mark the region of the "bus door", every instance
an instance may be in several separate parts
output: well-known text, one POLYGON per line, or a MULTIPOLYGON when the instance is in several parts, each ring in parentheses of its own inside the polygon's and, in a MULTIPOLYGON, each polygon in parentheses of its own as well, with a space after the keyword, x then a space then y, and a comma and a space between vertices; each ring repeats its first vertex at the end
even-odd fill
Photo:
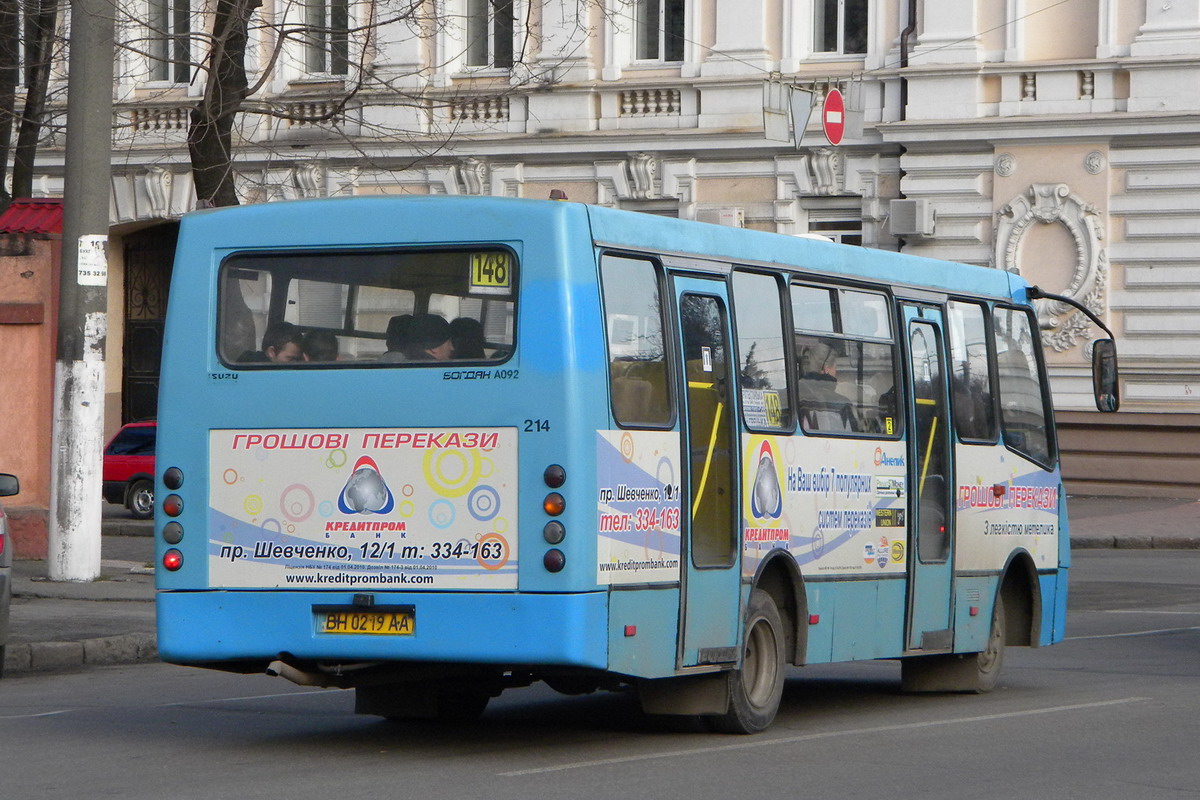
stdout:
POLYGON ((910 488, 908 623, 907 649, 948 650, 953 644, 952 609, 953 558, 952 457, 947 401, 941 311, 935 307, 905 304, 902 310, 906 333, 909 437, 910 488))
POLYGON ((676 277, 674 282, 682 358, 678 359, 683 398, 681 438, 686 475, 683 482, 684 514, 681 581, 680 639, 676 658, 680 667, 735 662, 740 629, 739 494, 736 418, 732 403, 733 383, 726 286, 723 281, 676 277))

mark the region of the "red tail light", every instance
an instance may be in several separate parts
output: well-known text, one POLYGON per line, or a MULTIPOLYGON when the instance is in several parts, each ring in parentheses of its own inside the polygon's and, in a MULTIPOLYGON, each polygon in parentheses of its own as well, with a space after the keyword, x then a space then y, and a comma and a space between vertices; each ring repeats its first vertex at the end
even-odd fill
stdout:
POLYGON ((183 559, 183 555, 179 550, 172 548, 165 552, 163 558, 163 566, 169 571, 177 571, 182 567, 183 559))

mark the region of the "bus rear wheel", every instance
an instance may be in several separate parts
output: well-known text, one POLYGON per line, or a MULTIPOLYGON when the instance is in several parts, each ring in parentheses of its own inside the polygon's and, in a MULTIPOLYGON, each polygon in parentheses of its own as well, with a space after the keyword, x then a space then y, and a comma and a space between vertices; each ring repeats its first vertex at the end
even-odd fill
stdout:
POLYGON ((725 714, 705 717, 709 727, 716 732, 735 734, 752 734, 766 729, 776 717, 782 695, 785 670, 785 638, 782 621, 774 599, 765 591, 756 588, 751 595, 745 627, 742 664, 740 668, 728 673, 728 709, 725 714))
POLYGON ((984 693, 992 691, 996 686, 1003 663, 1006 637, 1006 624, 1003 598, 997 597, 993 613, 989 636, 984 650, 976 653, 910 657, 902 659, 902 689, 906 692, 965 692, 984 693))

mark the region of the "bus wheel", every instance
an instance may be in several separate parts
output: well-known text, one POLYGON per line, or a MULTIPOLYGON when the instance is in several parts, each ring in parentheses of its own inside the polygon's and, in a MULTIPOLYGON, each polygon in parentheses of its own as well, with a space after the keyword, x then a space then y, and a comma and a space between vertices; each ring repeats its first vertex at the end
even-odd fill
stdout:
POLYGON ((134 519, 148 519, 153 516, 154 502, 153 484, 148 480, 143 479, 136 482, 130 487, 126 504, 134 519))
POLYGON ((902 659, 902 690, 906 692, 964 692, 987 693, 996 687, 1003 662, 1006 633, 1006 628, 1003 598, 997 597, 988 639, 984 650, 977 653, 909 657, 902 659))
POLYGON ((767 728, 776 716, 782 695, 785 667, 785 638, 780 614, 771 594, 756 588, 751 595, 745 627, 742 666, 727 675, 729 701, 727 713, 706 718, 710 728, 716 732, 738 734, 756 733, 767 728))
POLYGON ((987 644, 985 650, 976 655, 976 662, 978 678, 978 684, 974 691, 981 693, 989 692, 996 687, 1003 662, 1006 637, 1004 603, 1002 598, 997 598, 993 614, 991 627, 987 644))

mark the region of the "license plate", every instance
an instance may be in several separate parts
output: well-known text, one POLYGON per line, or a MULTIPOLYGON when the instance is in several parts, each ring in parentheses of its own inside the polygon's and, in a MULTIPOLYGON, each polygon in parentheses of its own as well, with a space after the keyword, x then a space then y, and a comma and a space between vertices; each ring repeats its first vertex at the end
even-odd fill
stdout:
POLYGON ((415 613, 409 610, 401 611, 345 610, 341 611, 317 611, 317 633, 333 635, 413 635, 415 631, 415 613))

